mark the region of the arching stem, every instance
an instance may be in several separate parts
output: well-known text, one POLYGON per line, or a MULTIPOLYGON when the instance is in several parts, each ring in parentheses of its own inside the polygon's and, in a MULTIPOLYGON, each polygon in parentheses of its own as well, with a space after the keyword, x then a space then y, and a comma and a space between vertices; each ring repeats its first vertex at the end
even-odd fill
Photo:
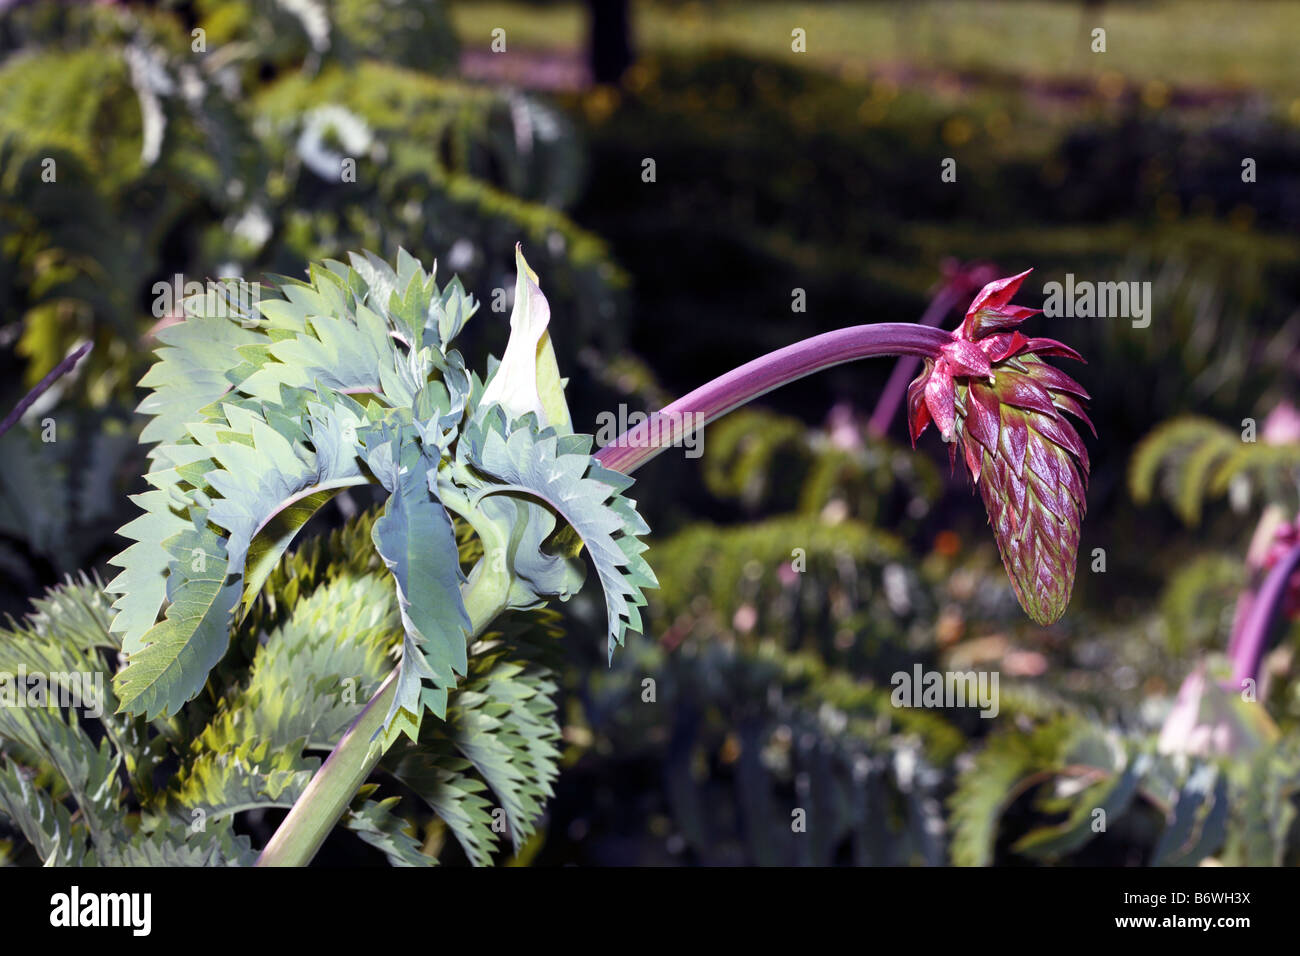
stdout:
POLYGON ((952 336, 944 330, 910 323, 883 323, 857 326, 815 336, 763 356, 722 375, 661 409, 599 450, 594 458, 607 469, 628 473, 680 441, 686 435, 701 428, 730 411, 774 389, 827 368, 866 357, 896 355, 935 357, 952 336))

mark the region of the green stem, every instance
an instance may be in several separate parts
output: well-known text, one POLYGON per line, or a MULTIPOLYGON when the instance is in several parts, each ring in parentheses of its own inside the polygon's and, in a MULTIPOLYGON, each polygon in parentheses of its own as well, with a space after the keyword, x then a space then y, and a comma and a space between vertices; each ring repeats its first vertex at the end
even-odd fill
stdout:
MULTIPOLYGON (((384 754, 383 740, 378 738, 396 690, 398 670, 394 669, 383 682, 298 799, 259 857, 257 866, 305 866, 311 861, 384 754)), ((492 570, 493 562, 486 556, 474 569, 464 591, 464 600, 471 624, 470 642, 479 635, 505 608, 510 585, 509 573, 492 570)))
POLYGON ((257 866, 302 866, 310 862, 383 754, 382 741, 372 739, 381 728, 395 692, 398 671, 394 669, 385 680, 298 799, 257 860, 257 866))

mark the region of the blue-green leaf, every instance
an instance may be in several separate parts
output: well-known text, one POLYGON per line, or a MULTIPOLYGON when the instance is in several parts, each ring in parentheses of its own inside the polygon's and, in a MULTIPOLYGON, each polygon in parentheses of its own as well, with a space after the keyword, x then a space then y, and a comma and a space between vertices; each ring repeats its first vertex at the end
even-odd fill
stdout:
POLYGON ((413 430, 405 430, 367 448, 367 462, 390 495, 383 514, 374 525, 373 538, 377 551, 393 575, 406 637, 397 694, 385 721, 392 741, 394 721, 414 740, 424 706, 441 718, 445 717, 447 691, 466 670, 469 618, 459 589, 465 578, 461 571, 453 526, 444 506, 432 493, 427 478, 430 463, 413 440, 413 430), (434 685, 424 689, 425 680, 434 685))
POLYGON ((160 714, 172 715, 201 690, 211 669, 227 649, 232 613, 243 589, 239 574, 227 575, 228 566, 224 540, 199 520, 195 526, 169 539, 164 546, 173 559, 167 587, 172 599, 164 618, 143 636, 141 649, 129 656, 127 667, 115 677, 114 684, 119 700, 119 710, 152 718, 160 714))
POLYGON ((596 466, 590 457, 591 436, 573 435, 557 436, 552 429, 535 434, 531 428, 517 426, 506 438, 493 426, 488 425, 475 466, 503 483, 499 486, 488 485, 478 496, 507 492, 524 492, 546 503, 572 527, 590 553, 605 593, 608 624, 608 645, 611 658, 615 647, 622 644, 627 630, 641 630, 640 607, 645 605, 644 588, 657 587, 657 579, 642 554, 646 547, 639 537, 650 530, 635 509, 635 502, 620 495, 631 483, 631 478, 596 466))

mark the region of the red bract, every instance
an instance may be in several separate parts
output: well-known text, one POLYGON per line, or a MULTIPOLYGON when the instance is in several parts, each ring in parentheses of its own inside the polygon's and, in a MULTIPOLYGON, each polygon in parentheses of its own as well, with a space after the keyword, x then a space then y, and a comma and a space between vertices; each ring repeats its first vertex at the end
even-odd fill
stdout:
POLYGON ((1042 311, 1009 304, 1029 271, 989 283, 977 294, 959 328, 908 389, 908 420, 913 445, 931 421, 939 428, 955 464, 958 447, 984 502, 1012 585, 1025 612, 1044 627, 1060 619, 1068 604, 1074 579, 1081 524, 1085 511, 1089 460, 1082 440, 1063 412, 1079 418, 1096 434, 1081 402, 1089 396, 1073 379, 1043 361, 1043 356, 1063 356, 1083 361, 1073 349, 1053 339, 1025 337, 1017 326, 1042 311))

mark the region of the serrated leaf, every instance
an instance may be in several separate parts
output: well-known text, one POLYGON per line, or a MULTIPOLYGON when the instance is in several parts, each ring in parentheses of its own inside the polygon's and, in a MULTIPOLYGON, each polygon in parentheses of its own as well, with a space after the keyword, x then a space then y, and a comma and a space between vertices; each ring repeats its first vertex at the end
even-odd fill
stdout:
POLYGON ((245 685, 222 702, 217 714, 198 739, 205 750, 218 753, 249 743, 267 742, 275 752, 306 742, 312 748, 332 748, 391 669, 390 655, 401 626, 391 583, 382 572, 355 577, 348 573, 322 584, 295 602, 287 619, 258 646, 245 685))
POLYGON ((994 735, 969 768, 960 775, 957 786, 949 801, 952 831, 951 853, 954 866, 986 866, 992 862, 1001 818, 1007 798, 1021 780, 1035 769, 1058 767, 1061 753, 1076 729, 1068 719, 1060 719, 1044 725, 1029 734, 1011 732, 994 735))
POLYGON ((513 661, 488 646, 478 657, 465 684, 455 693, 446 724, 437 728, 476 769, 501 802, 516 850, 531 834, 547 799, 552 795, 551 785, 558 773, 559 753, 554 744, 559 740, 559 728, 552 716, 555 709, 553 698, 558 689, 549 670, 532 663, 513 661))
POLYGON ((392 866, 411 867, 437 866, 437 859, 422 852, 421 844, 408 833, 406 821, 392 812, 400 798, 392 797, 381 801, 365 800, 358 808, 348 811, 343 820, 344 825, 368 844, 383 852, 392 866))
POLYGON ((172 812, 181 825, 190 826, 199 810, 205 825, 221 821, 237 813, 255 809, 290 808, 304 792, 321 763, 318 758, 303 758, 300 745, 283 750, 273 750, 269 741, 250 741, 218 752, 204 751, 188 765, 183 777, 169 793, 172 812))
POLYGON ((222 497, 212 502, 206 518, 230 533, 225 546, 232 571, 245 573, 244 613, 249 608, 269 573, 306 521, 341 488, 366 483, 357 455, 356 427, 364 421, 362 410, 343 395, 327 401, 304 401, 302 418, 296 419, 279 406, 267 406, 257 412, 233 405, 223 406, 224 418, 234 431, 223 432, 211 422, 190 426, 199 444, 221 468, 207 471, 203 480, 222 497), (246 435, 252 440, 248 443, 236 439, 246 435))
POLYGON ((139 650, 145 635, 155 624, 166 596, 168 567, 172 558, 163 544, 191 526, 187 518, 173 510, 171 497, 163 490, 152 490, 134 496, 130 499, 144 511, 117 532, 135 542, 109 560, 110 564, 124 569, 106 586, 107 592, 118 595, 113 607, 117 611, 110 629, 120 635, 123 652, 129 655, 139 650))
POLYGON ((67 809, 51 799, 48 793, 36 787, 12 761, 0 759, 0 814, 9 819, 33 847, 44 864, 48 866, 78 866, 84 864, 87 847, 85 828, 73 823, 67 809))
POLYGON ((228 826, 215 826, 201 830, 172 830, 165 832, 138 832, 114 845, 99 851, 99 864, 105 866, 134 867, 184 867, 249 866, 255 861, 257 854, 252 850, 248 836, 234 834, 228 826))
POLYGON ((1236 788, 1231 802, 1232 816, 1224 858, 1226 864, 1236 866, 1281 866, 1288 842, 1288 834, 1296 814, 1292 795, 1300 785, 1293 759, 1270 749, 1255 754, 1250 763, 1248 772, 1236 788))
POLYGON ((168 589, 173 597, 163 620, 150 629, 141 640, 141 649, 128 656, 128 666, 113 679, 119 701, 119 710, 153 719, 160 714, 171 715, 201 690, 212 667, 222 658, 228 644, 232 614, 243 588, 239 574, 228 575, 224 540, 209 528, 200 524, 167 540, 165 546, 172 559, 168 589))
POLYGON ((260 335, 255 329, 246 328, 226 316, 189 315, 186 320, 161 330, 156 336, 165 346, 157 350, 158 360, 140 381, 140 387, 153 389, 137 408, 138 413, 154 416, 141 434, 141 443, 176 441, 185 436, 187 424, 199 418, 198 411, 229 391, 231 384, 227 377, 229 370, 241 364, 240 347, 259 343, 260 335))
POLYGON ((490 865, 495 839, 492 826, 491 803, 482 795, 487 789, 485 783, 466 774, 472 765, 462 758, 419 748, 407 741, 397 743, 384 758, 384 766, 398 779, 415 791, 449 828, 473 864, 480 866, 490 865))

